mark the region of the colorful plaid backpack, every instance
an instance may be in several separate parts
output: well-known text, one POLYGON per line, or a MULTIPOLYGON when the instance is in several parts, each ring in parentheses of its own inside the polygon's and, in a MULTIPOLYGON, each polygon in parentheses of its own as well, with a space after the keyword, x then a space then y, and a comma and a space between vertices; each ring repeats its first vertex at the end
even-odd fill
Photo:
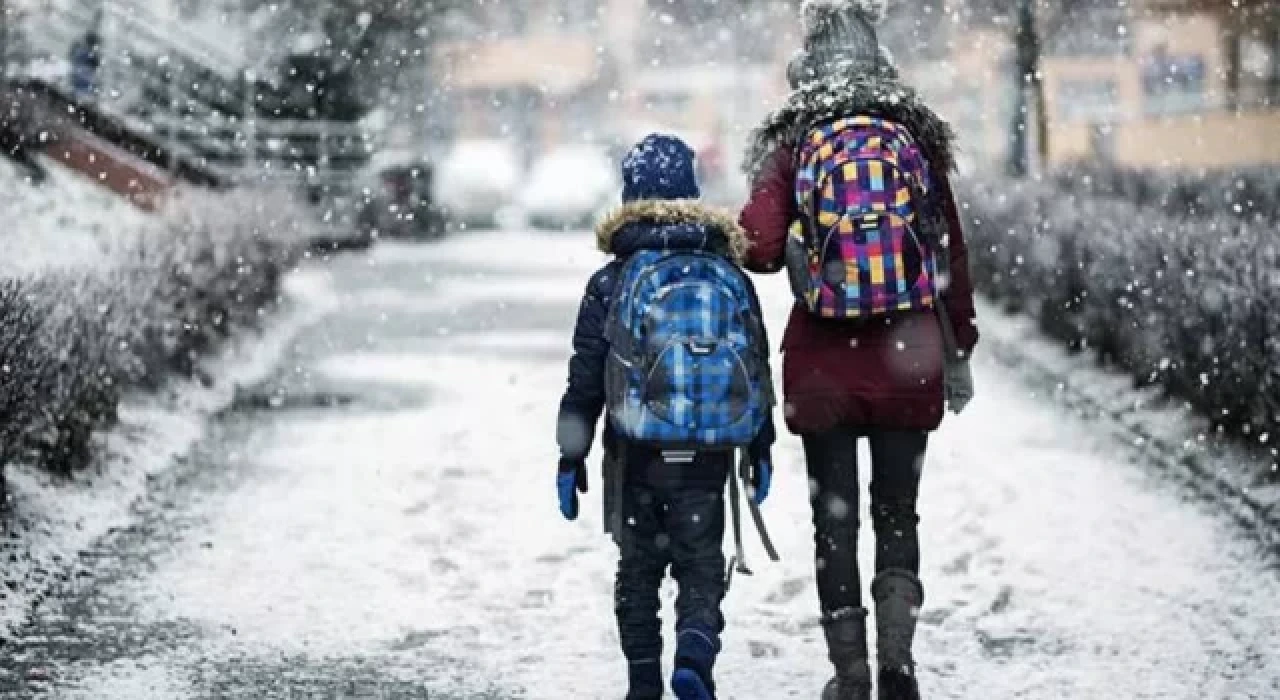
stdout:
POLYGON ((799 150, 795 196, 801 215, 792 227, 787 243, 787 265, 795 297, 812 313, 824 318, 863 319, 897 312, 933 309, 938 291, 938 273, 935 253, 943 244, 926 201, 931 185, 926 161, 908 131, 901 125, 877 118, 861 116, 830 122, 810 130, 799 150))
POLYGON ((703 252, 642 251, 634 254, 622 270, 604 333, 611 346, 606 371, 606 393, 612 426, 621 434, 634 441, 672 449, 729 448, 745 447, 756 437, 774 403, 767 359, 768 353, 758 301, 743 272, 725 257, 703 252))

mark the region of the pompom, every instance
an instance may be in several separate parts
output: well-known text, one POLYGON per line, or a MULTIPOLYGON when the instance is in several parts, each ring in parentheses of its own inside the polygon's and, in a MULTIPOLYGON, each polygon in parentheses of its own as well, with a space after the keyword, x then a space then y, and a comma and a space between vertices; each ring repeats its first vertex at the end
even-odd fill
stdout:
POLYGON ((888 0, 805 0, 801 8, 802 17, 806 28, 811 28, 832 22, 833 18, 845 13, 854 12, 860 13, 865 19, 873 24, 877 24, 883 20, 887 12, 888 0))

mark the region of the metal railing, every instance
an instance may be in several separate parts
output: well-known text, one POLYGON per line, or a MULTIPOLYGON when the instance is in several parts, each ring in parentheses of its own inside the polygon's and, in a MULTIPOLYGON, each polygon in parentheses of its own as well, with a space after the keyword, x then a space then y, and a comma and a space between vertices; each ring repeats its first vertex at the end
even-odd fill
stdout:
POLYGON ((129 1, 105 2, 101 14, 79 1, 51 4, 45 13, 29 18, 23 28, 32 54, 19 73, 48 83, 162 145, 166 153, 232 181, 285 180, 322 184, 348 179, 379 149, 381 136, 351 122, 279 119, 260 114, 275 93, 231 55, 171 22, 163 22, 145 8, 129 1), (71 83, 71 48, 93 28, 98 30, 102 42, 92 91, 86 94, 71 83))

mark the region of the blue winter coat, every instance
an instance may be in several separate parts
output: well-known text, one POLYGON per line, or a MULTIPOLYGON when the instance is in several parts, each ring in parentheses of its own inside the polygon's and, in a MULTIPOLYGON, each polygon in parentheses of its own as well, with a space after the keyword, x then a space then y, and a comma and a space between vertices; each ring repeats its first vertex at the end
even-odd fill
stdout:
MULTIPOLYGON (((743 259, 747 245, 745 234, 730 217, 692 201, 639 200, 625 205, 597 228, 597 242, 601 250, 615 257, 591 277, 580 306, 573 338, 574 355, 570 358, 568 384, 560 406, 557 437, 562 456, 569 460, 583 460, 589 454, 597 423, 605 408, 605 367, 609 349, 605 336, 605 326, 610 306, 622 269, 630 255, 642 250, 709 251, 737 260, 743 259)), ((606 456, 616 455, 624 446, 629 478, 661 470, 657 465, 656 451, 636 445, 623 445, 606 420, 603 436, 606 456)), ((749 449, 753 457, 766 456, 775 439, 774 425, 771 417, 749 449)), ((726 466, 706 464, 685 470, 691 475, 703 474, 708 480, 723 485, 726 466)), ((748 278, 748 284, 754 296, 755 291, 748 278)))

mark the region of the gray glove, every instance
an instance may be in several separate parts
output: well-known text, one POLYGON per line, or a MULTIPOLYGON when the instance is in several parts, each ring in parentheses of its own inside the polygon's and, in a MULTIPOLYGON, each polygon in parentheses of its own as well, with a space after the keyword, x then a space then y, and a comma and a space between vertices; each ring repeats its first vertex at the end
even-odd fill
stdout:
POLYGON ((967 406, 974 396, 974 383, 968 357, 951 359, 946 363, 944 369, 944 395, 947 407, 952 413, 959 415, 967 406))

